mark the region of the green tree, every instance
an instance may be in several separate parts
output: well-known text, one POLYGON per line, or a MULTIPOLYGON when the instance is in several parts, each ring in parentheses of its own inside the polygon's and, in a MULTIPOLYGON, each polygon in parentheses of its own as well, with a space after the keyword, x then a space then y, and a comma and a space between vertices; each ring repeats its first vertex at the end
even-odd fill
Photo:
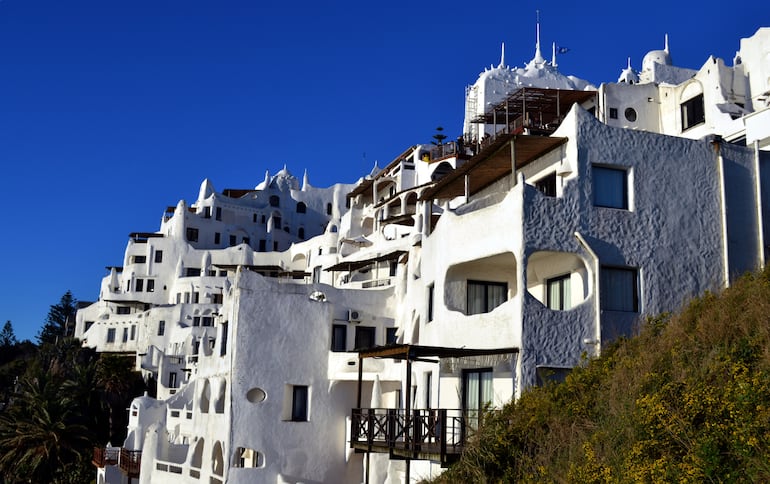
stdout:
POLYGON ((15 346, 18 342, 14 332, 13 327, 9 319, 5 324, 0 332, 0 350, 7 351, 10 347, 15 346))
POLYGON ((88 464, 88 457, 91 446, 91 436, 82 414, 80 404, 71 398, 64 380, 56 375, 41 372, 34 376, 27 376, 20 381, 18 391, 8 409, 0 414, 0 474, 7 483, 36 482, 47 482, 56 483, 71 482, 71 475, 81 475, 81 469, 88 464))
POLYGON ((127 422, 125 410, 134 396, 141 393, 144 383, 139 373, 133 370, 133 360, 124 356, 110 355, 102 355, 96 364, 96 382, 103 396, 103 400, 109 413, 109 440, 114 443, 124 441, 127 422))
POLYGON ((46 322, 43 327, 38 333, 37 337, 39 344, 56 342, 59 337, 68 336, 68 323, 73 323, 77 308, 77 301, 73 296, 69 289, 61 298, 59 304, 51 305, 47 317, 46 322))

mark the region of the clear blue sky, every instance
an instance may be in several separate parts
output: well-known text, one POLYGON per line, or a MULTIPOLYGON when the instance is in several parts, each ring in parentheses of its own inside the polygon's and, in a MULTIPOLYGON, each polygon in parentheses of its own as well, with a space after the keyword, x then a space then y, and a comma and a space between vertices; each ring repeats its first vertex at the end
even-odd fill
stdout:
POLYGON ((5 205, 0 246, 0 323, 11 319, 18 337, 34 339, 50 308, 68 288, 79 300, 95 301, 106 265, 120 265, 130 231, 157 231, 164 207, 196 198, 201 180, 210 178, 216 189, 252 187, 285 164, 298 178, 306 168, 315 187, 354 181, 368 172, 376 159, 382 167, 412 143, 427 142, 440 124, 452 138, 461 135, 464 91, 484 67, 499 63, 500 43, 506 42, 506 63, 520 66, 534 56, 535 9, 541 9, 543 53, 549 58, 552 40, 572 50, 559 58, 560 71, 598 83, 616 80, 629 55, 637 69, 646 51, 662 48, 664 34, 668 32, 674 64, 698 69, 712 53, 730 63, 741 39, 770 24, 770 12, 765 1, 700 2, 694 11, 686 2, 483 2, 485 10, 475 9, 479 2, 359 1, 354 2, 145 0, 0 0, 0 177, 5 205))

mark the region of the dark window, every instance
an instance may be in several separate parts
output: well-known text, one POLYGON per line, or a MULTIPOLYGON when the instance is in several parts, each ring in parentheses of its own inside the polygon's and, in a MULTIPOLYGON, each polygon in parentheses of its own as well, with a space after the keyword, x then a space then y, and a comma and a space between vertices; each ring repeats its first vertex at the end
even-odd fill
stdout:
POLYGON ((306 213, 306 204, 302 202, 298 202, 296 206, 296 212, 299 213, 306 213))
POLYGON ((467 283, 467 314, 469 315, 489 312, 506 301, 508 292, 507 283, 501 282, 477 281, 469 280, 467 283))
POLYGON ((135 282, 135 291, 138 292, 142 292, 144 288, 144 280, 142 279, 136 279, 135 282))
POLYGON ((273 251, 278 251, 278 243, 279 242, 275 241, 273 243, 273 251))
POLYGON ((637 270, 633 268, 623 268, 602 266, 601 271, 600 288, 601 292, 600 303, 603 310, 613 311, 638 312, 638 295, 637 270))
POLYGON ((157 333, 158 336, 163 336, 165 333, 165 320, 160 320, 158 324, 158 328, 157 333))
POLYGON ((298 236, 299 238, 304 240, 305 236, 305 231, 303 227, 300 227, 298 230, 298 236))
POLYGON ((85 321, 85 326, 84 330, 87 331, 91 328, 90 327, 94 324, 94 321, 85 321))
POLYGON ((128 306, 118 306, 117 309, 117 314, 123 315, 130 314, 130 307, 128 306))
POLYGON ((385 343, 388 344, 396 344, 397 342, 397 328, 386 328, 386 339, 385 343))
POLYGON ((199 292, 196 291, 192 293, 192 303, 195 304, 199 303, 199 292))
POLYGON ((135 340, 136 338, 136 325, 132 325, 131 328, 130 334, 130 338, 131 340, 135 340))
POLYGON ((200 273, 201 269, 199 268, 186 268, 185 273, 186 277, 196 277, 200 276, 200 273))
POLYGON ((173 389, 178 387, 177 386, 177 373, 175 372, 170 372, 169 375, 169 383, 168 387, 173 389))
POLYGON ((261 215, 261 223, 264 224, 266 223, 266 217, 265 215, 261 215))
POLYGON ((595 165, 592 167, 593 173, 593 198, 595 206, 623 209, 628 209, 628 199, 627 174, 626 170, 595 165))
POLYGON ((201 322, 202 320, 202 326, 207 327, 212 327, 213 325, 213 317, 207 316, 203 317, 202 316, 201 322))
POLYGON ((146 256, 142 256, 138 255, 132 257, 133 261, 133 263, 137 264, 141 264, 146 263, 146 256))
POLYGON ((357 350, 371 348, 375 346, 375 328, 366 326, 356 326, 355 331, 355 336, 354 349, 357 350))
POLYGON ((336 352, 343 352, 347 350, 347 325, 341 324, 333 324, 332 330, 331 351, 336 352))
POLYGON ((222 330, 222 336, 220 342, 220 356, 226 355, 227 351, 227 344, 228 322, 226 321, 221 324, 222 330))
POLYGON ((618 119, 618 109, 616 108, 609 108, 609 118, 612 119, 618 119))
POLYGON ((198 240, 198 229, 196 228, 187 228, 186 231, 186 237, 188 241, 193 242, 197 242, 198 240))
POLYGON ((257 213, 253 214, 253 223, 257 223, 257 214, 255 214, 257 213))
POLYGON ((270 195, 269 202, 270 206, 274 207, 278 207, 280 204, 280 199, 278 196, 274 195, 272 195, 271 197, 270 195))
POLYGON ((106 342, 109 343, 113 343, 115 342, 116 330, 115 328, 109 328, 107 331, 106 342))
POLYGON ((261 252, 265 252, 266 250, 266 240, 264 239, 260 239, 259 242, 258 251, 261 252))
POLYGON ((434 289, 435 287, 433 283, 428 286, 428 298, 427 311, 428 309, 427 320, 428 322, 432 321, 434 316, 434 289))
POLYGON ((566 310, 571 308, 570 277, 570 273, 559 277, 549 279, 546 281, 547 289, 547 307, 554 310, 566 310))
POLYGON ((273 218, 273 228, 276 230, 280 230, 281 228, 282 221, 280 216, 273 215, 272 220, 273 218))
POLYGON ((197 327, 200 326, 200 318, 199 316, 195 316, 194 318, 193 316, 193 327, 197 327))
POLYGON ((397 268, 397 261, 394 260, 389 262, 389 276, 391 277, 396 276, 397 268))
POLYGON ((705 116, 704 99, 702 94, 701 94, 681 104, 682 130, 686 130, 694 126, 705 122, 705 116))
POLYGON ((208 219, 211 218, 211 208, 209 207, 204 207, 204 218, 208 219))
POLYGON ((221 293, 214 293, 211 298, 211 302, 215 304, 222 304, 223 300, 223 294, 221 293))
POLYGON ((236 245, 237 239, 235 235, 230 235, 229 238, 229 244, 231 247, 236 245))
POLYGON ((216 207, 216 220, 221 221, 222 219, 222 211, 221 207, 216 207))
POLYGON ((250 244, 250 238, 248 237, 243 237, 242 239, 242 243, 247 244, 247 245, 250 244))
POLYGON ((536 182, 535 183, 536 188, 546 196, 555 197, 556 195, 556 175, 557 174, 553 173, 536 182))
POLYGON ((163 259, 163 251, 161 250, 156 250, 155 255, 154 261, 157 263, 161 263, 163 259))
POLYGON ((636 111, 632 108, 625 108, 624 115, 627 121, 631 122, 635 122, 637 119, 637 115, 636 111))
POLYGON ((146 291, 149 292, 154 292, 154 279, 148 279, 147 282, 146 287, 146 291))
POLYGON ((219 232, 215 232, 214 237, 214 244, 218 245, 221 241, 221 235, 219 232))
POLYGON ((126 343, 128 340, 128 328, 123 328, 122 341, 124 343, 126 343))
POLYGON ((327 203, 326 210, 327 215, 331 215, 332 213, 332 205, 331 203, 327 203))
POLYGON ((292 402, 291 421, 308 421, 308 386, 294 385, 292 391, 292 402))

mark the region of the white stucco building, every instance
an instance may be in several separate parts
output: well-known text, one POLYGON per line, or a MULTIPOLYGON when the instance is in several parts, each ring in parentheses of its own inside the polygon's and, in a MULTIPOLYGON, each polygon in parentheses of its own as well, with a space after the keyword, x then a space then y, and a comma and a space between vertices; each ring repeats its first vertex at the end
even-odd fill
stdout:
POLYGON ((550 62, 542 57, 538 38, 534 59, 522 69, 500 64, 484 71, 466 93, 464 136, 441 146, 417 143, 355 184, 319 189, 298 181, 285 169, 251 189, 217 191, 204 180, 197 201, 168 208, 157 232, 131 234, 122 267, 109 267, 97 302, 78 312, 76 335, 100 351, 136 354, 137 368, 157 382, 157 396, 139 396, 131 405, 128 437, 121 446, 97 450, 98 482, 238 483, 403 482, 433 476, 458 457, 484 406, 498 407, 546 379, 561 378, 586 355, 598 355, 604 343, 633 332, 646 316, 677 309, 690 297, 727 286, 737 275, 765 266, 770 208, 770 29, 764 28, 742 42, 732 66, 712 57, 698 70, 674 67, 668 45, 645 56, 640 72, 627 65, 618 82, 594 85, 558 72, 555 52, 550 62))

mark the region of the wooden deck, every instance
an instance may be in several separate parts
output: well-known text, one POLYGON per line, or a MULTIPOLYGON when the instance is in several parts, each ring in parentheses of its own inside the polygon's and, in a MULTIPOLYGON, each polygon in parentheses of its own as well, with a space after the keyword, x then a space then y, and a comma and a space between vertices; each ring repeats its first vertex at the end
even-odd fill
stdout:
POLYGON ((352 410, 351 440, 351 448, 364 452, 388 453, 391 459, 401 459, 428 460, 447 466, 459 458, 463 450, 466 439, 472 431, 468 423, 469 419, 460 410, 440 409, 420 409, 407 412, 402 409, 357 409, 352 410))

